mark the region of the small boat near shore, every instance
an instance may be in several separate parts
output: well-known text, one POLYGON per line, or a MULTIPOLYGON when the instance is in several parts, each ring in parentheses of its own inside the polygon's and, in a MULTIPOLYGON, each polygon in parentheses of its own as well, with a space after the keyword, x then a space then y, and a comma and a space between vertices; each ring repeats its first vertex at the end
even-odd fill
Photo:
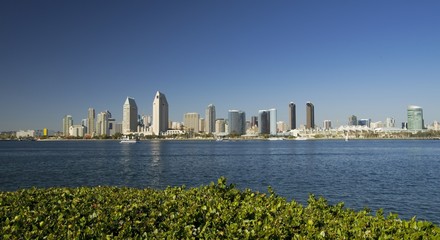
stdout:
POLYGON ((280 137, 269 137, 268 140, 271 141, 277 141, 284 140, 284 138, 280 137))
POLYGON ((306 137, 297 137, 293 140, 301 141, 308 140, 308 138, 306 137))
POLYGON ((123 136, 121 139, 120 143, 139 143, 139 139, 135 137, 130 138, 129 136, 123 136))

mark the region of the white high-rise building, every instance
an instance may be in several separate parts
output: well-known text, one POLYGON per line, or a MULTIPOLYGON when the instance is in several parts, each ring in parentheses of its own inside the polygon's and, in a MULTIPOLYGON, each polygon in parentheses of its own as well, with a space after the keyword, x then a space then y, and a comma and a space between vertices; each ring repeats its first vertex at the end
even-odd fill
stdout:
POLYGON ((69 133, 70 128, 73 124, 73 119, 71 115, 66 115, 63 119, 63 135, 67 137, 68 136, 70 136, 70 131, 69 133))
POLYGON ((168 111, 169 109, 167 100, 164 94, 158 91, 157 92, 153 101, 153 122, 152 124, 153 134, 158 135, 160 135, 168 130, 168 111))
POLYGON ((324 120, 323 123, 323 128, 326 130, 330 130, 332 127, 331 120, 324 120))
POLYGON ((215 106, 212 104, 211 104, 206 108, 205 115, 205 132, 207 133, 211 133, 215 132, 215 127, 216 115, 215 106))
POLYGON ((226 131, 225 120, 223 119, 217 119, 216 122, 216 128, 215 126, 216 131, 214 132, 219 133, 225 133, 226 131))
POLYGON ((123 115, 122 128, 122 132, 123 134, 127 134, 131 132, 135 132, 137 131, 138 117, 138 111, 136 103, 134 99, 129 97, 128 96, 123 106, 123 115))
POLYGON ((109 130, 109 118, 111 115, 108 111, 106 112, 102 112, 97 115, 96 128, 96 132, 99 137, 99 135, 103 135, 107 136, 110 135, 109 130))
POLYGON ((270 135, 276 135, 277 133, 277 110, 275 109, 270 109, 268 110, 270 113, 270 135))

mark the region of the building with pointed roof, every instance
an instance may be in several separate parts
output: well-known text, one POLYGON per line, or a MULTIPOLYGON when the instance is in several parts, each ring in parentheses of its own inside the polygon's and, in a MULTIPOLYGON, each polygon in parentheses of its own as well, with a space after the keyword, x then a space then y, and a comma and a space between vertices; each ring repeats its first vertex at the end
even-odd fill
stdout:
POLYGON ((153 101, 153 119, 152 126, 153 134, 157 135, 161 135, 167 131, 168 129, 169 109, 167 100, 165 94, 161 93, 162 92, 157 91, 153 101))
POLYGON ((127 97, 125 102, 123 106, 123 115, 122 128, 122 132, 123 134, 127 134, 132 132, 136 132, 137 130, 138 120, 137 122, 138 115, 138 111, 136 103, 134 99, 129 97, 127 97))

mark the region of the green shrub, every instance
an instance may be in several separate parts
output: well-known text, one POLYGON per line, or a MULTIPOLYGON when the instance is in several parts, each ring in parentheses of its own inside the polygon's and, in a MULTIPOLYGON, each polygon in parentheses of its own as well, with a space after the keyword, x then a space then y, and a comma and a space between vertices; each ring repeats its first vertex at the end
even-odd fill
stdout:
POLYGON ((310 196, 306 208, 294 201, 288 202, 283 198, 278 196, 270 189, 268 195, 248 190, 240 190, 231 185, 227 185, 225 178, 220 178, 217 183, 196 188, 170 187, 164 190, 123 188, 117 187, 91 187, 71 188, 27 189, 14 192, 0 192, 0 239, 102 239, 109 238, 125 239, 129 238, 166 239, 320 239, 423 239, 440 238, 440 228, 429 222, 418 221, 414 218, 408 221, 399 220, 396 215, 384 216, 381 210, 374 216, 367 210, 357 212, 350 209, 346 209, 342 203, 333 206, 328 204, 325 199, 310 196))

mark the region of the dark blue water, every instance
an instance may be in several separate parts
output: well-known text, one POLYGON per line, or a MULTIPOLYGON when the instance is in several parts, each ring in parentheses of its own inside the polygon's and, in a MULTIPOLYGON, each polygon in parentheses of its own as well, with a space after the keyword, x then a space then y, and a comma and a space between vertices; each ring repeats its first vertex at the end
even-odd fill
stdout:
POLYGON ((416 215, 418 219, 440 223, 440 141, 359 140, 346 142, 342 141, 247 141, 225 142, 193 141, 147 141, 136 144, 121 144, 116 141, 5 142, 0 142, 0 191, 8 191, 35 186, 40 187, 66 186, 70 187, 106 185, 144 188, 148 187, 159 188, 185 185, 189 187, 204 185, 217 180, 221 176, 227 177, 229 183, 233 183, 240 188, 249 188, 256 191, 267 192, 267 187, 271 185, 277 194, 305 204, 309 193, 324 197, 332 204, 345 201, 345 206, 357 210, 367 207, 375 211, 382 207, 387 212, 397 213, 401 218, 408 219, 416 215))

